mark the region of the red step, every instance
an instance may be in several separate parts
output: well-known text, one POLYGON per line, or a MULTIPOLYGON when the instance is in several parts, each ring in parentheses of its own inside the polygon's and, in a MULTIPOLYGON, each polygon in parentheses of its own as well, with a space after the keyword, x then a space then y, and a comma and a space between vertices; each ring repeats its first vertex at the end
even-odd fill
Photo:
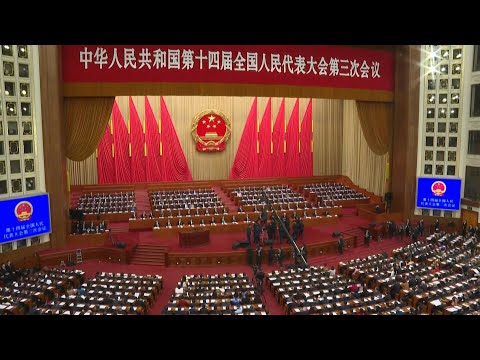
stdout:
POLYGON ((131 259, 130 263, 140 265, 151 265, 166 266, 166 256, 168 252, 168 247, 151 243, 145 244, 140 244, 136 247, 131 259))

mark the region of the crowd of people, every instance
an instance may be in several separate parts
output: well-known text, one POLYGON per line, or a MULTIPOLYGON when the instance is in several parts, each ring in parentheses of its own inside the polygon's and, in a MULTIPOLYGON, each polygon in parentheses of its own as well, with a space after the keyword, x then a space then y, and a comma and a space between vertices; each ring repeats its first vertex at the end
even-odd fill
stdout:
POLYGON ((250 280, 246 273, 241 273, 233 274, 227 273, 222 274, 208 275, 186 275, 182 277, 172 295, 170 302, 164 309, 163 313, 170 315, 187 315, 191 314, 202 315, 210 314, 225 315, 239 315, 243 314, 260 315, 267 315, 268 313, 257 289, 250 280))
POLYGON ((308 193, 316 195, 318 206, 321 207, 336 206, 336 201, 353 200, 364 199, 368 199, 368 197, 361 193, 340 183, 335 183, 326 182, 320 183, 308 184, 304 186, 304 191, 308 191, 308 193))
POLYGON ((198 189, 190 190, 192 189, 165 191, 159 191, 151 192, 150 194, 152 209, 157 210, 163 210, 190 209, 214 207, 219 207, 223 205, 221 200, 214 189, 198 189))
POLYGON ((155 302, 162 287, 162 277, 158 275, 150 275, 142 276, 133 274, 117 273, 97 273, 94 278, 86 280, 85 271, 50 268, 46 267, 42 268, 17 269, 9 263, 1 265, 0 274, 0 314, 20 315, 108 315, 145 314, 155 302))
POLYGON ((136 211, 135 195, 134 192, 116 192, 114 193, 96 193, 84 194, 79 198, 76 210, 83 212, 85 214, 95 214, 118 213, 128 213, 136 211))

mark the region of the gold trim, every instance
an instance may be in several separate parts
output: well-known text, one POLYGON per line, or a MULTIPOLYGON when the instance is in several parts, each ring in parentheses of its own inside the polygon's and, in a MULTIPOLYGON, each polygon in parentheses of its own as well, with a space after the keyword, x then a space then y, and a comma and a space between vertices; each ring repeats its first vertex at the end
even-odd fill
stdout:
POLYGON ((219 145, 228 141, 230 137, 231 133, 231 125, 230 121, 226 115, 220 111, 215 109, 208 109, 198 114, 193 121, 191 129, 191 133, 195 143, 200 143, 205 147, 202 151, 215 150, 220 150, 219 145), (224 135, 217 141, 205 141, 201 139, 198 135, 196 131, 200 119, 209 114, 215 115, 221 118, 224 122, 226 127, 226 131, 224 135))

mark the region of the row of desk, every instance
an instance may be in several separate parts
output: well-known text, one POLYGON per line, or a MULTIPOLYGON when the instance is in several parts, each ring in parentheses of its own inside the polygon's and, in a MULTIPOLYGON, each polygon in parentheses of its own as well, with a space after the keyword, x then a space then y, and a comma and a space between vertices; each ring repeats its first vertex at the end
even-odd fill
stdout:
MULTIPOLYGON (((130 221, 131 212, 125 212, 123 213, 110 213, 88 214, 84 214, 84 221, 100 221, 123 222, 130 221)), ((318 215, 324 215, 325 211, 329 211, 331 215, 343 215, 343 208, 339 206, 340 207, 329 207, 313 209, 309 208, 306 211, 308 216, 312 216, 316 209, 318 215)), ((302 217, 304 203, 298 203, 299 210, 280 210, 280 204, 273 205, 275 210, 283 215, 284 211, 290 217, 295 211, 298 216, 302 217)), ((258 213, 254 213, 254 205, 246 205, 242 208, 251 217, 255 214, 261 214, 262 205, 257 205, 258 213)), ((159 217, 162 211, 158 210, 154 210, 153 213, 155 217, 159 217)), ((182 216, 186 216, 189 209, 180 209, 182 216)), ((208 208, 209 212, 209 220, 214 212, 214 208, 208 208)), ((205 207, 198 210, 200 214, 205 215, 205 207)), ((217 207, 217 211, 221 214, 223 213, 223 207, 217 207)), ((176 210, 171 210, 173 215, 178 215, 178 209, 176 210)), ((194 216, 196 209, 190 209, 190 213, 194 216)), ((164 216, 167 216, 169 210, 164 210, 164 216)), ((227 211, 232 210, 227 207, 227 211)), ((267 212, 270 217, 270 211, 267 212)))
MULTIPOLYGON (((239 213, 223 215, 222 214, 216 215, 190 216, 192 217, 183 216, 181 217, 184 227, 190 227, 188 224, 191 218, 195 226, 199 226, 202 218, 206 226, 210 224, 212 217, 215 219, 217 226, 221 226, 221 221, 223 216, 228 224, 223 226, 236 225, 232 223, 232 217, 235 216, 237 223, 244 223, 247 215, 253 221, 257 220, 261 215, 261 213, 248 212, 248 213, 239 213)), ((177 227, 179 216, 174 216, 170 218, 143 219, 129 220, 129 230, 144 230, 153 229, 156 221, 158 221, 161 229, 165 228, 169 219, 172 227, 177 227)), ((329 211, 332 216, 327 216, 311 217, 315 211, 315 209, 309 209, 305 210, 307 214, 310 218, 302 218, 305 227, 327 224, 338 223, 338 216, 334 216, 342 213, 342 208, 338 208, 329 208, 329 211)), ((288 216, 291 224, 292 222, 291 216, 294 214, 301 218, 304 210, 290 210, 286 211, 278 212, 278 215, 282 217, 284 213, 288 216)), ((325 215, 325 210, 316 209, 317 214, 325 215)), ((272 213, 269 210, 267 213, 269 220, 272 213)))
MULTIPOLYGON (((165 217, 169 215, 170 212, 173 216, 178 216, 179 211, 183 218, 183 216, 187 216, 187 214, 190 214, 190 216, 201 216, 205 215, 207 209, 209 214, 206 216, 210 216, 214 215, 215 208, 213 207, 206 207, 204 208, 198 208, 198 211, 199 215, 195 215, 197 210, 197 208, 189 209, 184 208, 180 209, 169 209, 171 210, 164 209, 163 212, 163 216, 165 217)), ((228 213, 229 207, 220 206, 216 208, 218 213, 222 214, 225 207, 228 213)), ((156 218, 161 217, 162 211, 163 210, 154 210, 153 213, 156 218)))
POLYGON ((84 214, 84 221, 101 220, 108 220, 112 222, 124 222, 128 221, 130 217, 132 212, 128 211, 130 212, 114 213, 108 213, 88 214, 84 214))

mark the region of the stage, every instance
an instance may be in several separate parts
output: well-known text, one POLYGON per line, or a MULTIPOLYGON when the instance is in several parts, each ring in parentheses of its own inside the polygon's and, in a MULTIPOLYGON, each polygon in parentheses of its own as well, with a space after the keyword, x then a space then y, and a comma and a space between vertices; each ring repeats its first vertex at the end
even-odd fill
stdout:
MULTIPOLYGON (((232 245, 236 242, 246 240, 246 235, 244 231, 240 232, 211 233, 209 244, 190 247, 181 247, 178 235, 159 238, 152 230, 134 231, 128 231, 129 224, 124 222, 110 224, 113 242, 110 238, 105 240, 103 246, 97 243, 93 244, 86 240, 89 235, 84 235, 85 239, 84 247, 75 237, 75 242, 62 249, 50 249, 37 253, 41 265, 58 265, 62 260, 67 261, 69 256, 74 257, 76 249, 82 249, 84 259, 92 259, 96 258, 119 263, 129 263, 138 245, 155 245, 165 249, 167 260, 165 264, 169 266, 187 266, 231 264, 246 264, 246 249, 241 247, 233 250, 232 245), (125 248, 119 248, 115 246, 114 242, 121 242, 125 244, 125 248)), ((347 247, 356 247, 359 227, 367 226, 370 221, 356 215, 356 208, 344 208, 344 215, 334 223, 311 227, 305 227, 303 237, 297 240, 299 246, 305 244, 308 256, 315 256, 336 252, 336 246, 337 238, 331 235, 335 232, 342 232, 347 247)), ((273 245, 274 250, 282 246, 286 257, 291 256, 291 246, 284 241, 280 243, 276 240, 273 245)), ((265 262, 268 252, 268 245, 264 249, 265 262)))

